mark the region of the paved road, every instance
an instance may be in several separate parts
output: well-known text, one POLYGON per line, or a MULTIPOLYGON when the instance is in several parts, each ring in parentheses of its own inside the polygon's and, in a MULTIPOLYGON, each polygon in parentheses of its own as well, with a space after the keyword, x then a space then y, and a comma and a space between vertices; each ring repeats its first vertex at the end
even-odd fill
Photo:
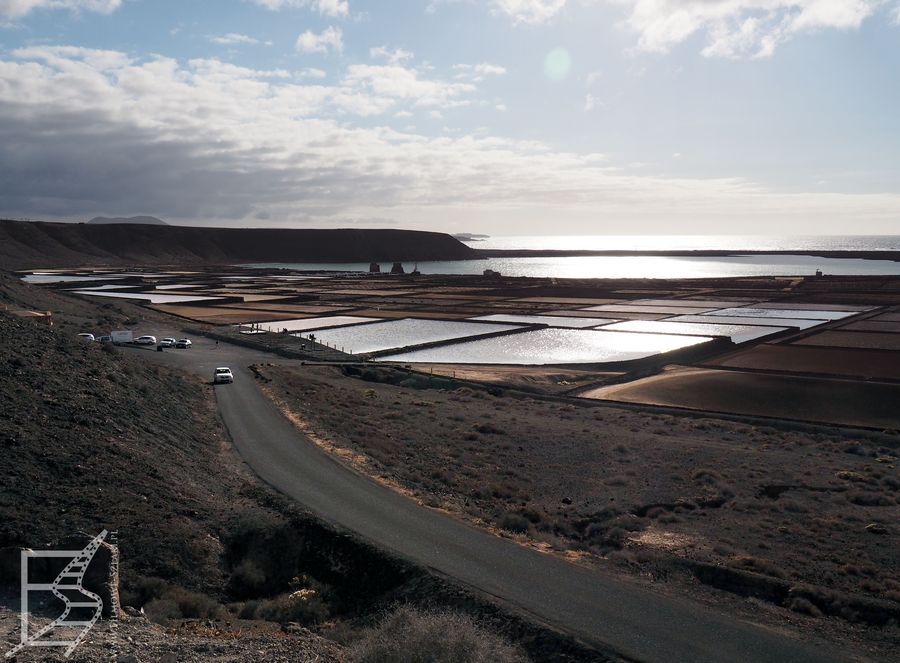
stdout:
POLYGON ((491 596, 538 621, 554 625, 586 641, 639 661, 680 662, 757 662, 824 663, 859 660, 820 643, 801 642, 785 632, 749 624, 689 600, 665 596, 629 580, 589 570, 525 548, 418 505, 344 467, 306 440, 261 393, 246 366, 259 361, 289 363, 255 351, 199 339, 191 351, 146 352, 148 357, 211 377, 214 366, 229 366, 235 371, 236 383, 215 387, 222 418, 240 455, 263 480, 325 519, 355 532, 378 545, 491 596))

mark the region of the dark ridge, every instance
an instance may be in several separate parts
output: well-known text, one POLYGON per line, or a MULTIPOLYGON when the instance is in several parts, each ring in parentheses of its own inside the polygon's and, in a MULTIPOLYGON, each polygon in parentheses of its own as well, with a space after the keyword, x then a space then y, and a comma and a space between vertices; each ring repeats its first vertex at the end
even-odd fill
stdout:
POLYGON ((101 225, 119 224, 136 225, 149 225, 162 226, 169 225, 164 221, 156 217, 148 216, 118 217, 106 217, 98 216, 87 222, 88 224, 101 225))
POLYGON ((237 229, 129 224, 101 225, 0 220, 0 267, 11 270, 50 267, 138 264, 229 264, 267 262, 341 262, 454 260, 478 258, 477 252, 447 234, 432 232, 389 229, 237 229))

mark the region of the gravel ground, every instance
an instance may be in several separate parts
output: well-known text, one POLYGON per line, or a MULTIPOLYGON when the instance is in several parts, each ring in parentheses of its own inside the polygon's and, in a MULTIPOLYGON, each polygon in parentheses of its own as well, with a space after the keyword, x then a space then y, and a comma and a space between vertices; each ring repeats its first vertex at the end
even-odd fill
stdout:
MULTIPOLYGON (((119 622, 100 622, 68 660, 63 658, 64 648, 24 648, 14 657, 6 660, 18 663, 62 663, 67 660, 71 663, 215 663, 245 663, 249 661, 264 661, 268 663, 329 663, 343 660, 341 647, 300 627, 291 627, 287 633, 276 627, 263 628, 259 624, 204 621, 186 622, 175 628, 164 628, 141 617, 133 617, 119 622)), ((0 654, 3 654, 19 642, 19 624, 18 613, 0 606, 0 654)))

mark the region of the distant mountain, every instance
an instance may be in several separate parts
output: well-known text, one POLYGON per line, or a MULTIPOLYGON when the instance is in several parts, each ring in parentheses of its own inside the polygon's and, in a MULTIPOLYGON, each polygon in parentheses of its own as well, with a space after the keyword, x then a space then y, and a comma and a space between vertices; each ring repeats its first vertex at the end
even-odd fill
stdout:
POLYGON ((463 242, 476 241, 481 241, 490 237, 490 235, 483 234, 469 233, 457 233, 452 235, 456 239, 463 242))
POLYGON ((111 218, 98 216, 87 222, 89 224, 102 225, 118 224, 141 225, 168 225, 165 221, 151 216, 117 217, 111 218))

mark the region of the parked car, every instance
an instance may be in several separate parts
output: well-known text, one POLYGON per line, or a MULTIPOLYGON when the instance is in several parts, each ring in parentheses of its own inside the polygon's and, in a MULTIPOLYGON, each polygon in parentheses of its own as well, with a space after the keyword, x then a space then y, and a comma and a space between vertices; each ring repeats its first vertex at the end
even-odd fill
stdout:
POLYGON ((184 338, 179 340, 175 343, 175 347, 181 349, 187 349, 191 348, 192 344, 191 339, 184 338))
POLYGON ((112 337, 109 335, 105 335, 97 338, 96 340, 104 344, 108 344, 113 342, 112 337))
POLYGON ((90 333, 79 333, 77 336, 82 339, 88 341, 94 341, 95 339, 94 335, 90 333))
POLYGON ((160 346, 166 348, 174 347, 176 344, 176 339, 172 338, 163 338, 159 343, 160 346))
POLYGON ((215 369, 213 381, 214 384, 225 383, 233 383, 234 377, 232 372, 230 368, 226 367, 220 367, 215 369))
POLYGON ((156 345, 157 341, 156 337, 151 335, 146 335, 136 338, 133 342, 134 344, 141 345, 156 345))

